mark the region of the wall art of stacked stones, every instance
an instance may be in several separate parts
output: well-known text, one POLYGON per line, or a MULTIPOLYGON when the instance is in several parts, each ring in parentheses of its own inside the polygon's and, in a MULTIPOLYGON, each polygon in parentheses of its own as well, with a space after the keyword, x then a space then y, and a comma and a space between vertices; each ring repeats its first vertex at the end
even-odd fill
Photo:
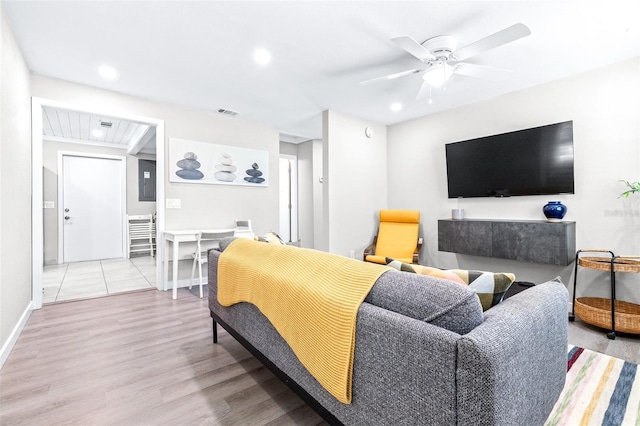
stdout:
MULTIPOLYGON (((180 159, 176 164, 180 170, 176 170, 176 175, 183 179, 192 180, 199 180, 205 177, 205 174, 200 170, 201 164, 197 159, 197 155, 193 152, 186 152, 183 159, 180 159)), ((215 168, 214 178, 221 182, 226 182, 230 183, 235 181, 237 168, 234 164, 234 161, 230 155, 225 153, 221 153, 215 168)), ((266 181, 257 163, 252 163, 251 168, 245 171, 246 175, 243 181, 254 184, 260 184, 266 181)))
POLYGON ((263 172, 259 170, 259 167, 257 163, 253 163, 251 167, 253 168, 246 170, 246 174, 249 176, 244 177, 244 180, 251 183, 255 183, 258 184, 263 182, 266 180, 262 177, 263 173, 263 172))
POLYGON ((218 171, 214 173, 214 177, 218 180, 224 182, 232 182, 236 179, 236 175, 234 173, 237 169, 237 167, 233 165, 233 160, 229 154, 222 153, 215 167, 218 171))
POLYGON ((201 163, 197 159, 197 155, 192 152, 188 152, 184 154, 184 158, 179 161, 175 164, 181 169, 176 171, 176 175, 184 179, 193 180, 198 180, 203 178, 204 174, 198 169, 201 167, 201 163))

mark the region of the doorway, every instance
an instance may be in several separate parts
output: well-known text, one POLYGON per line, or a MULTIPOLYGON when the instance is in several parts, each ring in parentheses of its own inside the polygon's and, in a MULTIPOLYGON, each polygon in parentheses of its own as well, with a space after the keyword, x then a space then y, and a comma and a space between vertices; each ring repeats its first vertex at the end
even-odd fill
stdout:
POLYGON ((291 242, 298 242, 298 185, 297 156, 286 154, 280 154, 279 161, 279 180, 280 184, 279 191, 279 228, 280 236, 284 241, 291 242))
POLYGON ((124 157, 58 152, 58 161, 61 174, 58 191, 58 207, 59 263, 63 263, 120 258, 124 258, 126 237, 124 223, 126 204, 125 194, 126 190, 126 158, 124 157))
MULTIPOLYGON (((164 229, 164 179, 164 152, 165 146, 164 121, 147 117, 133 115, 113 108, 109 111, 102 109, 92 109, 45 99, 33 97, 31 113, 32 117, 32 240, 32 309, 42 308, 43 298, 44 241, 43 209, 45 205, 43 197, 43 120, 45 108, 58 108, 63 110, 78 111, 89 114, 107 116, 113 118, 118 118, 150 126, 155 132, 155 137, 157 141, 156 151, 157 167, 157 187, 156 195, 158 206, 156 220, 157 239, 161 240, 164 229)), ((157 276, 155 288, 162 289, 163 275, 163 270, 161 261, 156 263, 154 258, 154 265, 145 267, 155 269, 155 274, 148 274, 157 276)), ((157 244, 156 259, 163 259, 163 244, 157 244)), ((105 261, 98 261, 102 264, 100 268, 106 275, 105 261)), ((120 260, 127 262, 131 261, 123 256, 120 260)), ((45 207, 53 208, 53 205, 45 207)), ((131 146, 127 152, 131 150, 131 146)))

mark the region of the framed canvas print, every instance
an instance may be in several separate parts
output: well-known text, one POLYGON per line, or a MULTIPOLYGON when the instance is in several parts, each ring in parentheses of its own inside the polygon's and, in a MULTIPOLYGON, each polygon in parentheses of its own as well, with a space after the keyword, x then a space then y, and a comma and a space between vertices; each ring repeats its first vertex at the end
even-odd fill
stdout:
POLYGON ((268 151, 260 150, 173 138, 169 138, 169 182, 234 185, 267 187, 269 183, 268 163, 269 157, 268 151))

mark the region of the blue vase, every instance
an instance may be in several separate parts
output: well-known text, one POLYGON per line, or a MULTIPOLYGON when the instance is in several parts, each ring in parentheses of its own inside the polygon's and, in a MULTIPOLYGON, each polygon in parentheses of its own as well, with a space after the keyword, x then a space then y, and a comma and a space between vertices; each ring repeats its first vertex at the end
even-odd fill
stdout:
POLYGON ((567 210, 567 207, 559 201, 549 201, 542 209, 544 214, 549 222, 558 222, 562 220, 566 214, 567 210))

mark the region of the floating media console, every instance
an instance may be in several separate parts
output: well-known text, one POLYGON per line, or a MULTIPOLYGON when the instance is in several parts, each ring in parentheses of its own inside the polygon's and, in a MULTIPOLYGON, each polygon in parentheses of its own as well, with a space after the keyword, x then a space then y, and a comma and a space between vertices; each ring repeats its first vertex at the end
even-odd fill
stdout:
POLYGON ((576 246, 575 239, 575 222, 519 221, 467 219, 463 220, 438 220, 438 250, 448 252, 521 261, 565 266, 571 264, 575 259, 576 246))

